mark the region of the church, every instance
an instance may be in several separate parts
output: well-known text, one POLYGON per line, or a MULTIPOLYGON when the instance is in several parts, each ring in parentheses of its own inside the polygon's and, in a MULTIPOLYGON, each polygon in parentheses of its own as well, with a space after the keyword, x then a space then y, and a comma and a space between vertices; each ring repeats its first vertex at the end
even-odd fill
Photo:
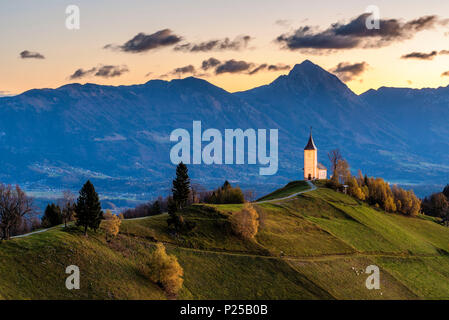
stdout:
POLYGON ((322 164, 318 162, 317 155, 317 148, 314 142, 312 135, 312 131, 311 129, 309 139, 307 144, 304 149, 304 180, 327 179, 327 168, 322 164))

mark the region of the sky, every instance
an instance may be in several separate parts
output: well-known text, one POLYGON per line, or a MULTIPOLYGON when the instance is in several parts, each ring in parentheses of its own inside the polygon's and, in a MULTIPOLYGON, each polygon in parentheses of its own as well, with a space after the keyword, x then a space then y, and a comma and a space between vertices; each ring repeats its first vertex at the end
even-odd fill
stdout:
POLYGON ((35 88, 55 88, 70 83, 95 83, 109 85, 124 85, 144 83, 152 79, 167 80, 192 76, 202 78, 231 92, 240 91, 267 84, 288 71, 296 64, 308 59, 335 74, 358 94, 370 89, 386 86, 419 88, 449 86, 449 1, 433 0, 344 1, 252 0, 167 0, 161 1, 139 0, 85 0, 81 1, 45 0, 36 1, 22 0, 0 0, 0 95, 13 95, 35 88), (67 29, 66 21, 73 12, 66 13, 67 7, 72 5, 79 7, 79 29, 67 29), (379 18, 379 29, 367 29, 365 20, 379 18), (367 6, 374 6, 379 13, 378 17, 367 13, 367 6))

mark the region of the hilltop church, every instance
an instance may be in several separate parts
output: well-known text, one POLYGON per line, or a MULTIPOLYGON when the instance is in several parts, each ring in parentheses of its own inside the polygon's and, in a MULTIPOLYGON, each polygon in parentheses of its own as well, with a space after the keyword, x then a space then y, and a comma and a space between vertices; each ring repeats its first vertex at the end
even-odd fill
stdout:
POLYGON ((318 162, 317 157, 317 148, 314 142, 312 135, 312 131, 311 129, 309 139, 307 144, 304 149, 304 180, 327 179, 327 168, 322 164, 318 162))

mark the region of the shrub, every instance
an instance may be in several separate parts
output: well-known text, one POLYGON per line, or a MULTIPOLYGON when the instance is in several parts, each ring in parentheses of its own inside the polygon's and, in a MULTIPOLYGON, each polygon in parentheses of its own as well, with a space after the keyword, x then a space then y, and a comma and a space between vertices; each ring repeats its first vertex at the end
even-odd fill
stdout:
POLYGON ((234 213, 231 217, 231 224, 233 232, 244 239, 253 239, 257 233, 259 225, 259 216, 257 212, 254 208, 250 203, 245 203, 245 204, 241 211, 234 213))
POLYGON ((171 295, 176 295, 182 287, 183 281, 183 270, 179 263, 174 255, 169 255, 166 253, 165 246, 161 243, 156 243, 156 249, 150 257, 149 265, 150 275, 150 279, 154 282, 163 287, 166 292, 171 295))

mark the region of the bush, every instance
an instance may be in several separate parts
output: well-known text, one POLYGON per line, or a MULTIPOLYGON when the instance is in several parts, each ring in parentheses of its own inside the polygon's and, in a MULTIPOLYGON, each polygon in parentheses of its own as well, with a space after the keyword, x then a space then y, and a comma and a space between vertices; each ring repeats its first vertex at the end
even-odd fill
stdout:
POLYGON ((254 208, 250 203, 245 203, 245 204, 242 210, 233 214, 231 217, 231 224, 233 232, 244 239, 253 239, 257 233, 259 225, 259 216, 257 212, 254 208))
POLYGON ((163 287, 166 292, 171 295, 176 295, 182 287, 183 283, 183 270, 179 263, 174 255, 169 255, 166 253, 165 246, 161 243, 157 243, 155 250, 150 257, 149 265, 150 275, 150 279, 154 282, 163 287))

